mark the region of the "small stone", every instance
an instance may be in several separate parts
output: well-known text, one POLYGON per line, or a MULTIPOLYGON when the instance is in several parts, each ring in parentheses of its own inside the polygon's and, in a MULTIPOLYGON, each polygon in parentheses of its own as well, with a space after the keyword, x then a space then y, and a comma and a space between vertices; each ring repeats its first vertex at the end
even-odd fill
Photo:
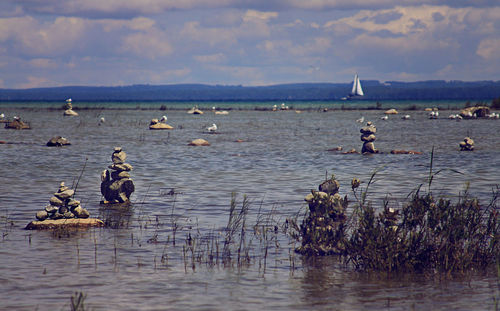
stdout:
POLYGON ((126 158, 126 153, 122 151, 118 152, 114 152, 112 155, 112 162, 115 164, 121 164, 125 162, 126 158))
POLYGON ((363 144, 362 151, 360 152, 365 153, 376 153, 379 151, 375 149, 373 142, 367 142, 363 144))
POLYGON ((370 134, 368 135, 365 134, 361 135, 361 141, 366 142, 372 142, 376 140, 376 138, 374 134, 370 134))
POLYGON ((314 195, 313 194, 309 194, 303 199, 307 202, 311 202, 314 198, 314 195))
POLYGON ((58 211, 60 214, 64 214, 69 211, 68 207, 66 206, 61 206, 58 211))
POLYGON ((194 146, 210 146, 210 143, 207 141, 203 139, 196 139, 192 141, 187 145, 194 146))
POLYGON ((114 153, 121 152, 122 151, 122 147, 114 147, 114 153))
POLYGON ((131 171, 133 168, 133 166, 127 163, 124 163, 120 164, 115 164, 108 166, 109 168, 114 170, 117 171, 131 171))
POLYGON ((73 210, 74 215, 78 218, 88 218, 90 215, 90 213, 85 209, 80 206, 73 210))
POLYGON ((70 189, 60 192, 54 193, 54 195, 62 200, 64 200, 68 199, 74 195, 74 190, 70 189))
POLYGON ((57 197, 53 196, 53 198, 52 196, 49 202, 51 205, 61 207, 59 206, 64 206, 64 202, 57 197))
POLYGON ((75 218, 75 215, 71 212, 69 211, 63 214, 64 216, 64 218, 68 219, 75 218))
POLYGON ((67 203, 70 208, 72 207, 73 208, 80 205, 80 201, 72 199, 67 203))
POLYGON ((114 180, 126 178, 130 178, 130 174, 128 172, 124 171, 113 171, 111 174, 111 178, 114 180))
POLYGON ((339 189, 340 185, 338 181, 330 179, 331 180, 328 180, 319 185, 319 189, 322 193, 323 192, 327 193, 331 195, 337 193, 339 189))
POLYGON ((47 211, 43 210, 36 213, 36 218, 41 221, 42 221, 48 218, 48 214, 47 211))
POLYGON ((60 219, 64 218, 64 215, 60 213, 57 212, 55 213, 51 216, 51 219, 60 219))
POLYGON ((60 136, 57 136, 53 137, 48 141, 46 145, 49 146, 58 146, 56 147, 67 145, 71 145, 71 143, 65 138, 60 136))
POLYGON ((363 134, 368 134, 366 135, 374 134, 376 133, 376 129, 375 127, 371 125, 372 126, 366 126, 362 128, 361 128, 360 132, 363 134))
POLYGON ((45 211, 50 214, 52 214, 58 211, 58 208, 52 205, 48 205, 45 207, 45 211))

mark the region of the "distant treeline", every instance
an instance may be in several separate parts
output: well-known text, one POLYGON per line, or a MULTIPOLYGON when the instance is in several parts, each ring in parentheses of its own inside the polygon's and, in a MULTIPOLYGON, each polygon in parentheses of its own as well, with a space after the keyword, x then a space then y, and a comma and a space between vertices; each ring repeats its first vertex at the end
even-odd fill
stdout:
MULTIPOLYGON (((61 87, 22 89, 0 89, 0 101, 62 101, 69 98, 80 101, 276 101, 297 100, 338 100, 348 95, 351 89, 351 83, 300 83, 253 87, 247 86, 210 85, 198 84, 152 85, 139 85, 108 87, 67 86, 61 87)), ((451 100, 455 99, 466 100, 490 100, 500 96, 500 81, 480 81, 472 82, 435 80, 431 81, 411 82, 401 82, 391 81, 383 83, 371 80, 361 80, 365 96, 357 99, 372 100, 451 100)))

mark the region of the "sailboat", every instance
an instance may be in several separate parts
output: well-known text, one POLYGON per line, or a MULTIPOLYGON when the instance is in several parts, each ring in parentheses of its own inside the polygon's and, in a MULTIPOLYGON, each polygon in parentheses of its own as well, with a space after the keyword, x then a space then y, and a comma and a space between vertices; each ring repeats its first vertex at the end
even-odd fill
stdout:
POLYGON ((356 73, 353 82, 352 89, 348 97, 343 97, 342 99, 344 100, 349 99, 353 97, 360 96, 364 96, 364 92, 363 92, 359 78, 359 77, 356 73))

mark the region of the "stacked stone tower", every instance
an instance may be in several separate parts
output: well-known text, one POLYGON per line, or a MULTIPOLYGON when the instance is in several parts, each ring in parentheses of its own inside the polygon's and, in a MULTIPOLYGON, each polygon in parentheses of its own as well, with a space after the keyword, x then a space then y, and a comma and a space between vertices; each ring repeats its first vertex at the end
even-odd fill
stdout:
POLYGON ((105 199, 100 203, 104 204, 125 203, 130 202, 130 195, 134 192, 135 188, 129 172, 133 169, 132 165, 125 163, 126 158, 126 154, 121 147, 115 147, 111 157, 113 163, 108 167, 113 171, 105 170, 101 173, 101 192, 105 199))

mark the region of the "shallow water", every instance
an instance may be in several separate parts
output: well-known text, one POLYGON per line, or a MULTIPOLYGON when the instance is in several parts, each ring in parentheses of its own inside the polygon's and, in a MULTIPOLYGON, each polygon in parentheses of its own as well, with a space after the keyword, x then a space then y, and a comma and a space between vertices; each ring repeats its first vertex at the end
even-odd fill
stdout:
MULTIPOLYGON (((255 239, 250 265, 229 267, 196 263, 193 270, 189 254, 184 258, 183 246, 188 235, 206 237, 217 233, 227 224, 231 193, 236 192, 239 203, 245 194, 251 200, 248 223, 250 228, 259 216, 272 214, 272 222, 279 225, 304 208, 303 197, 333 172, 341 184, 341 194, 353 199, 349 181, 356 176, 366 183, 376 169, 375 183, 370 186, 368 198, 377 206, 387 197, 395 207, 400 206, 408 194, 422 183, 426 189, 431 151, 434 147, 433 170, 443 170, 433 179, 432 190, 440 195, 457 196, 470 181, 470 192, 485 201, 491 198, 491 190, 500 183, 500 156, 499 120, 465 120, 458 122, 446 119, 447 113, 442 112, 442 119, 430 120, 424 111, 409 111, 410 121, 391 115, 387 121, 379 120, 383 112, 374 110, 320 112, 318 108, 301 112, 283 111, 230 110, 229 115, 216 115, 208 111, 202 115, 188 115, 179 103, 175 110, 159 111, 160 104, 147 103, 148 110, 81 110, 79 117, 63 117, 60 110, 20 109, 34 104, 0 105, 3 113, 10 117, 17 115, 31 123, 32 130, 18 131, 0 128, 0 140, 14 143, 0 145, 0 216, 2 235, 0 242, 0 309, 33 310, 68 309, 70 296, 77 290, 87 294, 86 304, 97 310, 155 310, 176 309, 215 310, 281 309, 286 310, 319 309, 340 310, 379 309, 399 310, 418 309, 447 310, 494 309, 493 297, 498 297, 498 279, 492 273, 437 281, 414 275, 395 278, 385 278, 352 272, 329 257, 309 262, 290 252, 289 240, 278 234, 264 263, 261 248, 255 239), (76 196, 94 217, 119 219, 123 224, 114 228, 93 229, 69 234, 24 231, 24 227, 47 202, 62 180, 69 186, 76 184, 81 173, 76 196), (100 207, 100 172, 110 164, 114 146, 122 146, 134 168, 131 174, 137 189, 132 196, 133 207, 126 214, 100 207), (384 153, 375 155, 344 154, 327 150, 341 145, 345 150, 361 148, 359 129, 363 125, 354 121, 362 116, 377 126, 375 146, 384 153), (173 131, 148 131, 149 121, 166 114, 173 131), (44 145, 54 135, 66 136, 73 145, 60 148, 49 148, 44 145), (477 144, 475 152, 458 152, 458 143, 466 136, 471 136, 477 144), (421 150, 422 155, 389 155, 391 149, 421 150), (187 142, 202 137, 212 144, 207 147, 190 147, 187 142), (215 122, 220 130, 217 134, 207 134, 204 129, 215 122), (176 246, 172 244, 174 222, 178 225, 176 246), (99 125, 99 117, 105 117, 106 123, 99 125), (176 195, 167 194, 173 189, 176 195)), ((249 103, 247 108, 268 104, 249 103)), ((222 103, 221 108, 236 104, 222 103)), ((96 103, 97 108, 108 104, 96 103)), ((303 104, 304 109, 315 105, 303 104)))

